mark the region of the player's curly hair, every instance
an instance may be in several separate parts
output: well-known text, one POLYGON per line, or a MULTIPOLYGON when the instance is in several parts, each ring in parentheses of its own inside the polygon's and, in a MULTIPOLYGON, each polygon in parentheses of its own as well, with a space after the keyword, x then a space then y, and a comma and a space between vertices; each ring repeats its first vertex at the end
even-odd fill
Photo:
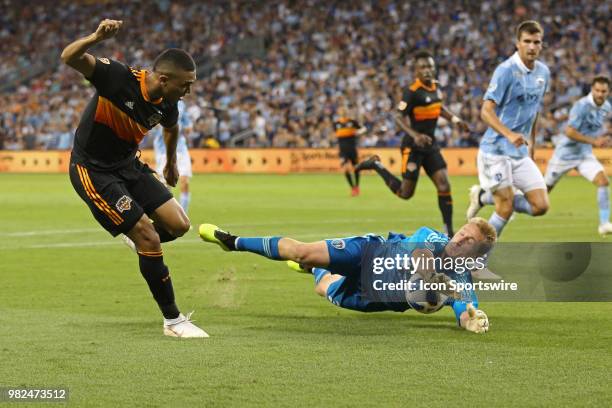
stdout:
POLYGON ((182 49, 176 48, 170 48, 165 50, 157 56, 153 64, 153 71, 158 71, 167 67, 167 66, 171 66, 187 71, 196 71, 196 65, 193 59, 189 53, 182 49))

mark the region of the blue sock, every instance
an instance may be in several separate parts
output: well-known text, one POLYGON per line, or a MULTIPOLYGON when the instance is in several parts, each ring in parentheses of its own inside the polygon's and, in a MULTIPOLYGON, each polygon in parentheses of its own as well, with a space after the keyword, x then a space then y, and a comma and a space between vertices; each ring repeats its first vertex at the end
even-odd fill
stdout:
POLYGON ((609 190, 607 185, 602 187, 598 187, 597 196, 598 201, 600 225, 604 224, 609 222, 610 218, 610 211, 609 190))
POLYGON ((314 274, 315 281, 315 285, 319 283, 324 276, 331 273, 331 272, 325 269, 321 268, 313 268, 312 271, 313 276, 314 274))
POLYGON ((482 205, 490 205, 494 204, 494 201, 492 192, 489 190, 484 190, 484 191, 480 196, 480 201, 482 205))
POLYGON ((530 215, 534 214, 533 213, 531 205, 525 197, 524 195, 519 194, 515 194, 514 196, 513 203, 513 207, 516 212, 529 214, 530 215))
POLYGON ((499 237, 508 220, 507 220, 500 216, 495 212, 491 215, 491 216, 488 222, 496 229, 497 235, 499 237))
POLYGON ((236 241, 236 249, 240 251, 247 251, 261 255, 273 260, 280 260, 283 259, 279 256, 278 243, 281 237, 255 237, 247 238, 239 237, 236 241))
POLYGON ((184 211, 187 213, 189 204, 190 202, 190 196, 191 196, 190 192, 182 192, 180 195, 180 204, 184 211))

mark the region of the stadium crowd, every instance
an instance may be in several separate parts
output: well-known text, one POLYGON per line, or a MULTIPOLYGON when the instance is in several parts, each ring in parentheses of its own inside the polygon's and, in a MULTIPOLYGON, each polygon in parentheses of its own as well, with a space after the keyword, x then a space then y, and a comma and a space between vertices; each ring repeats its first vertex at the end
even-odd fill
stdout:
POLYGON ((61 2, 0 0, 0 73, 4 83, 0 96, 0 149, 68 149, 83 108, 94 91, 71 70, 59 64, 59 53, 70 41, 93 31, 104 17, 125 20, 120 36, 91 50, 94 54, 114 58, 136 67, 148 66, 157 53, 168 47, 181 47, 192 53, 199 63, 211 62, 229 45, 251 37, 264 38, 264 58, 239 58, 214 65, 195 85, 186 102, 194 126, 186 132, 191 146, 229 146, 236 134, 243 146, 326 147, 335 144, 332 122, 337 106, 346 104, 368 131, 360 140, 360 146, 398 146, 402 136, 391 116, 404 88, 412 82, 411 54, 423 47, 434 52, 438 68, 438 79, 448 107, 471 124, 471 132, 460 134, 441 119, 437 137, 441 146, 475 147, 485 128, 478 116, 482 97, 495 65, 513 53, 514 27, 524 19, 537 19, 545 28, 545 46, 541 58, 551 67, 552 81, 539 127, 538 143, 547 143, 562 130, 571 103, 587 91, 593 75, 611 73, 612 2, 595 0, 546 0, 524 3, 506 0, 464 1, 327 1, 323 0, 250 2, 205 2, 157 0, 124 2, 100 1, 61 2))

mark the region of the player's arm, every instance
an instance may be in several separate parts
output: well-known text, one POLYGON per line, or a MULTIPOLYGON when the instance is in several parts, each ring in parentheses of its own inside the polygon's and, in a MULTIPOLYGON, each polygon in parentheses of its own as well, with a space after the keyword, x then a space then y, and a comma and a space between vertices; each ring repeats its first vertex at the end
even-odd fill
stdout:
POLYGON ((462 131, 469 131, 469 127, 468 124, 459 117, 451 112, 447 107, 443 105, 441 109, 441 113, 440 113, 443 118, 450 122, 455 126, 459 127, 462 131))
POLYGON ((496 109, 497 105, 495 101, 488 99, 483 102, 481 110, 481 119, 490 127, 498 133, 509 139, 515 146, 519 147, 524 144, 529 144, 522 134, 514 132, 503 124, 496 113, 496 109))
POLYGON ((582 143, 589 144, 595 147, 600 147, 604 146, 607 142, 609 136, 601 136, 597 138, 594 138, 586 136, 570 125, 566 127, 565 133, 569 138, 575 141, 582 143))
POLYGON ((496 132, 510 140, 515 146, 519 147, 528 143, 524 135, 514 132, 506 126, 503 123, 497 115, 496 108, 505 102, 513 77, 512 72, 500 65, 496 68, 483 99, 484 99, 480 115, 482 120, 491 128, 496 132))
POLYGON ((85 52, 92 46, 116 35, 118 31, 123 23, 122 21, 104 19, 99 25, 95 32, 85 37, 79 39, 71 43, 62 51, 61 56, 62 62, 83 74, 86 78, 90 78, 93 74, 96 62, 94 56, 85 52))
POLYGON ((176 152, 179 133, 179 126, 178 123, 169 128, 163 127, 163 136, 166 147, 166 165, 163 171, 165 180, 166 180, 167 184, 173 187, 176 186, 179 177, 176 159, 176 152))
POLYGON ((529 154, 532 159, 534 159, 535 153, 536 138, 537 130, 537 126, 539 117, 539 113, 537 113, 532 127, 531 129, 530 140, 529 150, 529 154))
POLYGON ((428 146, 433 141, 428 137, 413 129, 406 119, 406 115, 414 108, 413 103, 413 93, 410 91, 406 91, 403 96, 402 99, 398 105, 397 110, 393 115, 396 124, 411 138, 412 138, 417 146, 428 146))

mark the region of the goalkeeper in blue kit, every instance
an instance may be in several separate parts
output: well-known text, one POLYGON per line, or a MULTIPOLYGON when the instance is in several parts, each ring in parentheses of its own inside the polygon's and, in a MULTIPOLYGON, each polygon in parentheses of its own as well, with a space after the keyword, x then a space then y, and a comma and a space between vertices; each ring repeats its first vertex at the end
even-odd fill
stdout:
MULTIPOLYGON (((489 329, 488 317, 482 310, 478 310, 478 302, 474 291, 470 289, 458 293, 452 290, 428 291, 413 290, 414 286, 401 291, 401 296, 372 296, 368 290, 367 274, 362 273, 367 269, 367 255, 373 247, 387 249, 385 255, 389 258, 405 256, 444 260, 481 257, 488 252, 496 240, 495 229, 483 218, 472 218, 450 239, 444 234, 425 227, 420 228, 411 236, 389 233, 388 238, 372 234, 306 243, 285 237, 241 237, 228 233, 211 224, 201 224, 198 232, 204 241, 217 244, 225 251, 244 251, 258 254, 273 260, 286 260, 293 269, 314 274, 315 292, 337 306, 361 312, 395 311, 402 312, 411 309, 427 313, 439 310, 442 306, 447 305, 453 308, 458 325, 471 332, 484 333, 489 329)), ((442 284, 441 288, 449 288, 451 281, 472 284, 471 273, 438 266, 431 267, 432 263, 424 262, 412 272, 411 283, 442 284)), ((379 285, 397 284, 396 273, 376 275, 379 285)))

